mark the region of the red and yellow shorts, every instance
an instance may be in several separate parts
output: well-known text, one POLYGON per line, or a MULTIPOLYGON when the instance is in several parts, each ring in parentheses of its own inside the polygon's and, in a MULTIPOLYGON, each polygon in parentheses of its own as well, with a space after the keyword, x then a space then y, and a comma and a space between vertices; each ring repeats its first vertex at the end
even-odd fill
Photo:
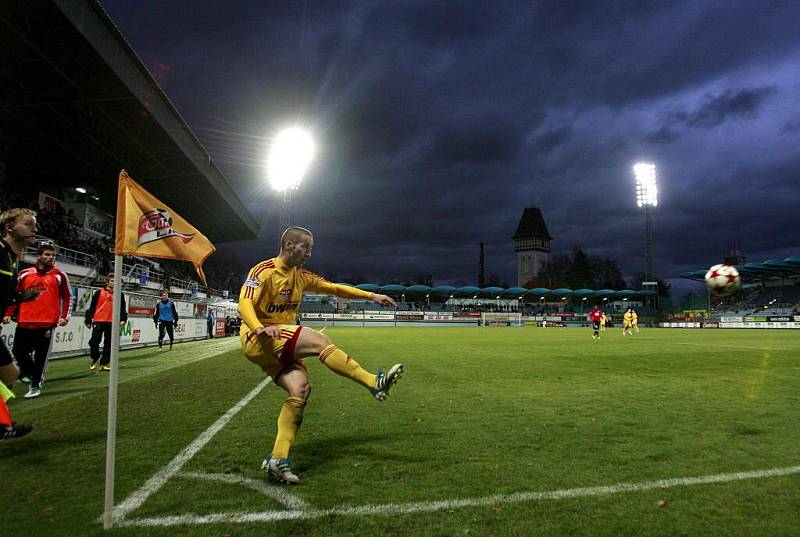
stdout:
POLYGON ((265 373, 274 379, 284 371, 294 366, 306 369, 302 359, 294 357, 295 346, 301 331, 303 327, 294 325, 278 325, 280 332, 280 339, 269 338, 264 335, 258 336, 254 331, 242 330, 240 334, 242 349, 246 357, 261 368, 265 373))

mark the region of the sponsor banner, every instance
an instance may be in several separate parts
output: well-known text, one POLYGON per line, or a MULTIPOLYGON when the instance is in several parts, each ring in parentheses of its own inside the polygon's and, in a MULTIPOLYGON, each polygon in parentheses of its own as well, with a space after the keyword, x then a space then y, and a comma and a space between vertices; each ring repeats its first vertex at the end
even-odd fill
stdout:
POLYGON ((719 323, 713 322, 704 322, 706 323, 702 323, 702 327, 705 328, 719 328, 719 323))
POLYGON ((141 315, 152 316, 155 312, 155 301, 158 300, 154 297, 147 297, 139 295, 126 296, 126 303, 128 307, 128 313, 134 315, 141 315))
POLYGON ((478 318, 482 317, 480 313, 469 312, 456 312, 452 314, 454 317, 469 318, 478 318))
POLYGON ((790 316, 767 316, 767 321, 772 322, 790 322, 794 319, 790 316))
MULTIPOLYGON (((179 318, 190 318, 194 316, 194 305, 193 303, 178 301, 173 301, 175 305, 179 318)), ((153 304, 155 305, 155 301, 153 304)))
POLYGON ((800 322, 800 315, 795 315, 793 318, 794 322, 800 322))
POLYGON ((563 317, 573 317, 577 315, 573 312, 562 312, 560 315, 563 317))
POLYGON ((195 317, 206 317, 207 315, 208 309, 208 305, 206 304, 201 304, 197 303, 199 304, 194 304, 194 313, 195 317))
POLYGON ((39 192, 38 199, 38 204, 39 208, 45 210, 49 209, 64 208, 63 202, 60 200, 43 192, 39 192))
POLYGON ((452 313, 424 313, 424 320, 436 320, 449 321, 453 319, 452 313))
POLYGON ((564 327, 566 326, 564 322, 558 321, 546 321, 546 323, 543 327, 547 328, 554 327, 564 327))
POLYGON ((757 316, 753 315, 754 316, 745 316, 744 319, 745 322, 763 322, 767 321, 767 317, 762 315, 757 316))
POLYGON ((340 314, 335 314, 333 315, 333 319, 344 320, 360 320, 364 318, 359 314, 353 313, 338 313, 340 314))
POLYGON ((559 322, 557 321, 562 321, 562 317, 560 316, 547 316, 543 319, 549 322, 552 321, 559 322))
POLYGON ((335 314, 331 313, 316 313, 313 312, 309 313, 301 313, 301 319, 333 319, 335 314))
POLYGON ((395 318, 394 313, 383 314, 385 313, 377 313, 365 312, 363 317, 367 320, 394 320, 395 318))
POLYGON ((75 287, 73 290, 73 301, 74 307, 73 314, 83 314, 90 307, 92 296, 95 290, 95 289, 79 287, 75 287))
POLYGON ((214 335, 217 336, 224 336, 225 334, 225 320, 224 318, 220 318, 218 317, 215 322, 214 335))
MULTIPOLYGON (((74 354, 80 352, 89 353, 88 344, 92 330, 84 325, 82 316, 72 316, 66 326, 54 328, 51 350, 51 356, 56 356, 60 354, 74 354)), ((120 344, 123 349, 128 346, 157 343, 158 331, 153 322, 148 318, 130 318, 125 324, 120 326, 120 344)), ((176 341, 199 338, 206 336, 206 324, 204 319, 188 319, 179 321, 176 326, 175 333, 176 341)), ((9 347, 13 346, 13 341, 16 323, 12 322, 2 326, 1 338, 9 347)), ((219 334, 224 334, 224 320, 223 329, 219 334)))
POLYGON ((395 314, 398 319, 411 320, 421 320, 423 317, 423 312, 418 311, 401 310, 403 311, 396 311, 395 314))
POLYGON ((728 323, 742 322, 742 317, 738 316, 724 316, 722 317, 721 318, 721 322, 728 323))

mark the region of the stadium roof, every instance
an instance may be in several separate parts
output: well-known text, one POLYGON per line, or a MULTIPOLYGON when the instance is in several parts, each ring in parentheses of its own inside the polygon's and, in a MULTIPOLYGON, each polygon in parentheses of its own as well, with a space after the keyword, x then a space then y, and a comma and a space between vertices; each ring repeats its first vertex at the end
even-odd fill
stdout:
POLYGON ((552 239, 546 226, 541 210, 537 207, 527 207, 524 211, 517 228, 512 238, 513 240, 537 237, 552 239))
MULTIPOLYGON (((747 281, 751 282, 756 280, 760 281, 768 279, 794 277, 800 276, 800 256, 792 256, 785 259, 772 259, 762 262, 751 262, 734 266, 742 277, 743 281, 747 281)), ((698 269, 681 273, 679 277, 699 281, 703 281, 706 273, 708 269, 698 269)))
POLYGON ((8 0, 0 11, 0 78, 2 86, 0 132, 0 161, 4 166, 5 181, 12 184, 16 193, 35 198, 40 190, 60 198, 59 191, 83 186, 100 200, 91 204, 113 215, 115 208, 118 172, 124 167, 132 177, 215 242, 257 237, 258 226, 204 148, 96 0, 55 0, 49 1, 8 0))
POLYGON ((338 284, 354 287, 370 292, 377 292, 398 297, 405 295, 417 295, 464 298, 503 298, 507 299, 514 298, 530 299, 537 300, 541 297, 555 297, 559 298, 573 296, 583 298, 600 298, 617 297, 622 298, 647 297, 654 296, 655 292, 651 290, 636 291, 632 290, 615 290, 605 289, 597 290, 585 289, 573 290, 566 288, 555 289, 541 288, 528 289, 519 287, 506 288, 492 287, 481 288, 473 286, 466 286, 458 288, 451 286, 443 286, 431 287, 423 285, 406 286, 398 284, 389 284, 381 286, 376 284, 366 283, 354 286, 348 283, 340 283, 338 284))

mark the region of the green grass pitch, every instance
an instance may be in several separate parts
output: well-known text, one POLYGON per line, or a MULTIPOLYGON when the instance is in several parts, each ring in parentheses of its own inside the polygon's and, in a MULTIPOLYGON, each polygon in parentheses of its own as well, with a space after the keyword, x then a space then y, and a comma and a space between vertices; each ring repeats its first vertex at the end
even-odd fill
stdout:
POLYGON ((325 333, 369 370, 402 361, 407 371, 387 401, 379 404, 363 388, 330 372, 315 359, 307 359, 313 390, 292 456, 302 483, 293 487, 271 485, 258 467, 273 445, 276 417, 285 392, 269 383, 158 487, 147 483, 265 379, 262 373, 239 354, 238 338, 175 345, 175 351, 135 350, 121 353, 115 504, 145 489, 145 499, 108 534, 102 528, 108 374, 89 372, 87 358, 52 361, 42 398, 24 401, 25 386, 17 386, 11 408, 16 420, 36 426, 28 437, 0 443, 4 537, 115 535, 135 536, 350 535, 640 536, 798 535, 800 524, 800 331, 643 329, 639 335, 624 337, 612 327, 596 342, 588 329, 525 328, 328 328, 325 333))

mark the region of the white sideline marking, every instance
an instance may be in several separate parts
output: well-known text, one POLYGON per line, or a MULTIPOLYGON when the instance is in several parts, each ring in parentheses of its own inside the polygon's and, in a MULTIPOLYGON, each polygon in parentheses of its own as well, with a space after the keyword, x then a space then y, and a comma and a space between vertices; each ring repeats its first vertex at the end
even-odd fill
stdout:
POLYGON ((245 406, 271 382, 272 378, 267 378, 259 384, 249 393, 215 422, 177 455, 172 461, 153 476, 138 490, 133 493, 113 510, 114 521, 121 522, 127 514, 141 506, 149 496, 156 492, 173 476, 201 449, 245 406))
POLYGON ((674 345, 698 346, 706 348, 725 348, 742 349, 762 351, 789 351, 789 348, 762 347, 746 346, 739 345, 713 344, 698 343, 684 342, 675 342, 674 345))
POLYGON ((440 511, 458 508, 490 506, 507 503, 514 503, 609 495, 627 492, 634 492, 688 486, 800 474, 800 466, 788 467, 754 471, 660 480, 592 487, 575 488, 541 492, 526 492, 507 495, 496 495, 478 498, 419 502, 400 504, 378 504, 359 506, 341 506, 320 510, 306 510, 273 511, 242 513, 221 513, 206 515, 183 515, 159 517, 126 519, 120 522, 119 526, 138 526, 145 527, 206 524, 223 522, 228 523, 274 522, 287 520, 320 518, 335 515, 349 515, 353 516, 370 515, 403 514, 440 511))
POLYGON ((219 481, 232 484, 239 484, 272 498, 290 509, 303 510, 308 510, 311 506, 300 497, 288 492, 288 487, 284 486, 269 484, 263 480, 249 479, 237 474, 230 474, 190 472, 182 472, 175 476, 213 481, 219 481))

